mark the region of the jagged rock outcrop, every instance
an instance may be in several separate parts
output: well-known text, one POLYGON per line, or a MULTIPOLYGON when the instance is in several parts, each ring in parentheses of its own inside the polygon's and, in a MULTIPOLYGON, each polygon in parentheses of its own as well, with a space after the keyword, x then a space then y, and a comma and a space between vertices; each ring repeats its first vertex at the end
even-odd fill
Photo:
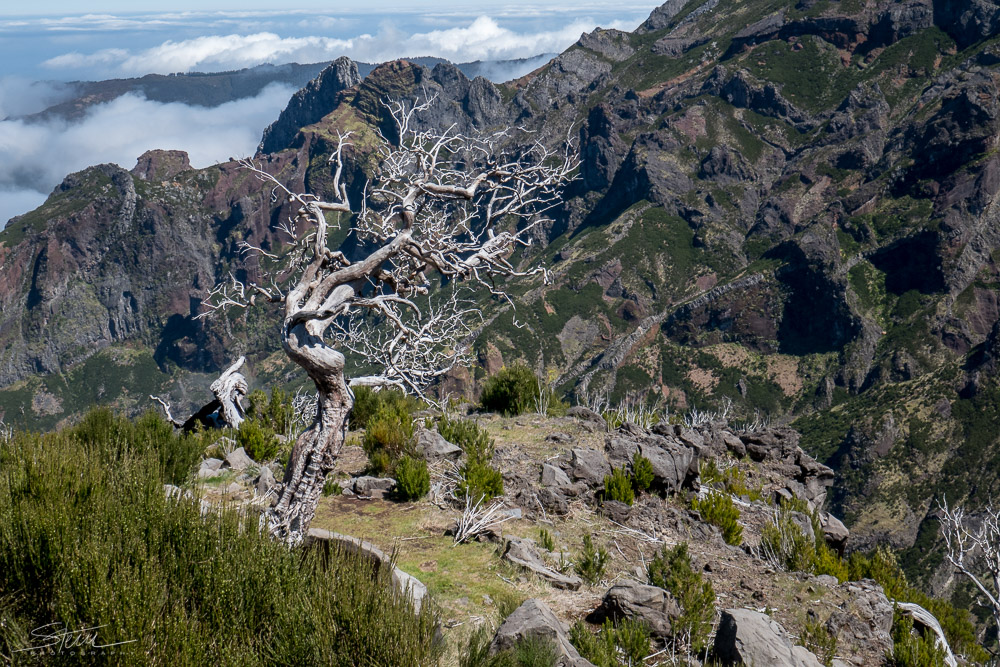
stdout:
POLYGON ((361 81, 356 63, 346 56, 342 56, 333 62, 303 88, 295 93, 276 121, 265 129, 258 150, 258 154, 270 154, 291 147, 292 140, 301 128, 316 123, 335 108, 340 100, 339 96, 343 91, 356 85, 361 81))

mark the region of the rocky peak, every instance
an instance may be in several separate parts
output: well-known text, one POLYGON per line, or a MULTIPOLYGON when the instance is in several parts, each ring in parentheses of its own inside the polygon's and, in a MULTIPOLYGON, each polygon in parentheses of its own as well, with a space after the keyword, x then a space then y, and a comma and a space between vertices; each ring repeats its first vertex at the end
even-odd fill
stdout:
POLYGON ((265 129, 257 153, 274 153, 289 147, 299 128, 318 122, 338 105, 340 93, 358 84, 361 80, 356 63, 346 56, 342 56, 332 63, 302 89, 295 93, 277 120, 265 129))
POLYGON ((143 154, 138 158, 136 166, 131 170, 132 175, 144 181, 160 182, 170 180, 176 175, 191 168, 188 154, 184 151, 172 150, 151 150, 143 154))

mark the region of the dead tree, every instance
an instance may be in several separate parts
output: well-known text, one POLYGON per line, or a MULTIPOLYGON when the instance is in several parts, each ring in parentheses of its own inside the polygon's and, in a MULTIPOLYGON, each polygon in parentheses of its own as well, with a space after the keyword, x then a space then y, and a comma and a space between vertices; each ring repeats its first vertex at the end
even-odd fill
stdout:
POLYGON ((945 558, 954 568, 971 580, 987 602, 998 630, 1000 632, 1000 549, 1000 511, 991 504, 977 519, 967 516, 961 505, 950 509, 946 500, 939 502, 941 530, 946 546, 945 558))
POLYGON ((239 371, 245 362, 245 357, 241 357, 222 373, 210 386, 214 399, 183 421, 173 417, 169 403, 160 397, 151 395, 150 398, 160 404, 164 411, 167 419, 176 427, 189 433, 200 425, 211 428, 238 428, 245 418, 245 412, 241 400, 248 392, 248 384, 245 378, 239 371))
POLYGON ((290 261, 245 243, 242 250, 259 254, 260 262, 286 268, 269 272, 268 284, 243 283, 232 276, 208 295, 205 314, 230 307, 246 307, 261 299, 283 304, 282 345, 289 358, 304 369, 317 388, 318 402, 315 419, 295 442, 278 502, 261 518, 271 535, 292 545, 302 540, 312 519, 325 479, 340 454, 353 401, 352 386, 393 386, 421 397, 432 382, 457 364, 470 362, 463 342, 481 316, 464 291, 478 286, 506 299, 496 277, 548 275, 543 267, 518 270, 509 259, 516 247, 529 245, 545 211, 558 203, 560 191, 579 164, 568 143, 557 152, 534 142, 508 153, 512 131, 476 135, 417 129, 415 115, 429 107, 431 100, 420 105, 386 104, 396 126, 396 143, 382 138, 376 153, 379 167, 365 188, 362 200, 352 205, 343 177, 351 133, 341 134, 331 159, 333 201, 324 201, 313 195, 293 192, 255 161, 243 160, 240 164, 272 187, 272 201, 285 197, 295 213, 284 229, 295 242, 290 261), (358 239, 369 251, 354 261, 327 246, 328 228, 350 219, 358 239), (345 376, 346 352, 376 372, 349 379, 345 376))

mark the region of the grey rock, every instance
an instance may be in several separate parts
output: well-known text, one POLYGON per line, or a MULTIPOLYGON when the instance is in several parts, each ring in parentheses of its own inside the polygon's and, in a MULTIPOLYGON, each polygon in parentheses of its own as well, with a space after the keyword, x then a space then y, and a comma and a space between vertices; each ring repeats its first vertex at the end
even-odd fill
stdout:
POLYGON ((611 60, 618 62, 625 60, 632 55, 636 50, 630 45, 628 33, 613 29, 607 30, 598 28, 591 33, 584 33, 576 44, 596 52, 611 60))
POLYGON ((584 659, 570 643, 566 629, 545 603, 535 599, 528 599, 499 626, 489 649, 494 653, 512 648, 519 642, 528 637, 539 637, 550 640, 556 645, 559 656, 557 663, 558 667, 593 667, 592 663, 584 659))
MULTIPOLYGON (((372 560, 376 567, 391 566, 392 560, 387 554, 373 544, 355 537, 315 528, 310 528, 304 540, 304 545, 322 548, 327 554, 331 548, 340 548, 352 553, 358 554, 372 560)), ((394 566, 391 574, 393 583, 400 592, 411 596, 415 610, 419 612, 423 600, 427 593, 427 588, 421 581, 394 566)))
POLYGON ((396 480, 392 478, 379 478, 368 476, 364 476, 353 479, 351 485, 355 493, 360 496, 373 496, 377 494, 381 497, 381 495, 390 490, 396 485, 396 480))
POLYGON ((850 595, 844 608, 834 610, 827 622, 827 629, 842 643, 860 643, 882 652, 889 650, 892 644, 890 634, 893 617, 893 604, 888 600, 880 586, 870 579, 844 585, 850 595))
POLYGON ((640 33, 646 33, 658 31, 668 27, 671 21, 681 10, 687 4, 685 0, 669 0, 669 1, 653 10, 648 18, 639 28, 636 32, 640 33))
POLYGON ((727 450, 734 454, 739 458, 745 457, 747 453, 746 447, 741 439, 731 432, 725 431, 723 433, 723 439, 727 450))
POLYGON ((569 510, 567 499, 561 488, 555 487, 551 488, 541 488, 534 494, 538 497, 538 501, 547 513, 558 516, 563 516, 567 514, 569 510))
POLYGON ((552 584, 554 587, 566 590, 578 590, 582 584, 582 580, 575 575, 565 575, 547 566, 538 553, 532 541, 515 537, 509 537, 503 556, 505 560, 520 566, 552 584))
POLYGON ((672 621, 681 615, 681 610, 676 600, 665 590, 657 586, 646 585, 632 580, 625 580, 618 583, 607 591, 599 607, 588 616, 587 620, 592 623, 603 623, 607 618, 615 623, 626 618, 639 620, 645 623, 654 637, 666 639, 672 637, 672 621))
POLYGON ((659 442, 660 446, 646 443, 642 444, 639 449, 641 455, 650 461, 654 475, 654 480, 651 488, 664 492, 675 493, 685 486, 686 482, 692 477, 692 468, 697 473, 697 459, 693 450, 661 438, 659 442))
POLYGON ((584 406, 573 406, 567 410, 567 416, 581 420, 599 424, 602 428, 606 428, 606 422, 602 416, 596 412, 584 406))
POLYGON ((549 464, 545 463, 542 465, 541 480, 542 487, 559 487, 570 486, 572 482, 567 474, 559 468, 549 464))
POLYGON ((571 459, 569 471, 569 476, 575 481, 582 481, 592 487, 602 485, 605 476, 611 473, 611 467, 601 452, 596 450, 576 448, 571 451, 571 459))
POLYGON ((634 454, 639 449, 639 441, 635 437, 623 435, 619 433, 607 435, 605 441, 605 453, 611 464, 616 467, 630 464, 634 454))
POLYGON ((243 470, 248 467, 255 464, 253 460, 247 455, 243 447, 239 447, 231 452, 226 458, 225 461, 229 468, 236 470, 243 470))
POLYGON ((446 459, 454 461, 458 460, 463 452, 461 448, 449 442, 435 429, 420 428, 416 434, 416 442, 415 447, 418 453, 430 462, 446 459))
POLYGON ((260 473, 254 481, 254 486, 256 491, 259 495, 263 495, 276 486, 276 480, 270 468, 265 466, 261 469, 260 473))
POLYGON ((279 116, 264 132, 258 151, 264 153, 274 153, 290 146, 293 139, 300 128, 317 122, 334 109, 340 93, 361 81, 357 66, 349 57, 344 56, 337 59, 302 89, 293 95, 286 107, 279 116))
POLYGON ((601 514, 620 524, 624 524, 629 518, 631 511, 631 507, 627 504, 623 502, 612 500, 604 500, 600 506, 601 514))
POLYGON ((222 467, 224 462, 220 459, 214 458, 209 458, 201 461, 200 469, 207 469, 213 471, 217 471, 222 467))
POLYGON ((850 533, 846 526, 837 518, 827 512, 821 512, 819 517, 823 535, 828 545, 843 556, 850 533))
POLYGON ((716 655, 723 664, 767 665, 771 667, 821 667, 822 663, 813 654, 803 647, 793 645, 787 634, 780 624, 765 614, 745 609, 728 609, 723 611, 714 645, 716 655))
POLYGON ((813 543, 815 540, 815 532, 812 523, 811 518, 802 512, 793 511, 788 514, 789 519, 794 525, 798 527, 802 534, 805 536, 809 543, 813 543))

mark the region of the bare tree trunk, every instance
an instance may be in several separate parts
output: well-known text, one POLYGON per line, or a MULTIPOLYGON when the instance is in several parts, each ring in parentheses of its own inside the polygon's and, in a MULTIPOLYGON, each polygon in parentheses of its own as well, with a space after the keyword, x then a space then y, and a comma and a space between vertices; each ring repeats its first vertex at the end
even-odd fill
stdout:
POLYGON ((313 381, 318 391, 317 413, 311 426, 298 437, 286 468, 283 488, 275 505, 265 515, 268 532, 274 537, 290 544, 296 544, 303 539, 313 518, 327 475, 333 470, 344 443, 350 410, 353 406, 353 395, 344 378, 344 356, 324 343, 321 337, 310 333, 307 329, 320 324, 313 321, 306 324, 299 323, 286 333, 283 344, 288 356, 304 369, 313 381))

